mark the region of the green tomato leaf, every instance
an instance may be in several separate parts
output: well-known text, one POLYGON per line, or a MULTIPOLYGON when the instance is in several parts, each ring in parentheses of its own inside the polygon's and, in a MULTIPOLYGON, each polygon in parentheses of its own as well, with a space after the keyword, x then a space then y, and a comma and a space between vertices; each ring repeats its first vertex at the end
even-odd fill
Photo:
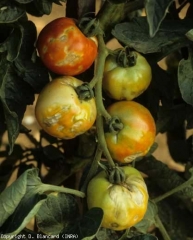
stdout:
POLYGON ((24 173, 14 182, 8 187, 0 194, 0 216, 1 214, 0 222, 0 226, 2 226, 4 222, 8 219, 8 217, 12 215, 15 210, 18 206, 20 202, 28 190, 28 189, 31 184, 31 182, 36 184, 34 185, 36 185, 40 183, 40 181, 38 177, 38 173, 37 169, 32 169, 28 170, 24 173))
POLYGON ((91 1, 85 0, 78 0, 78 17, 82 17, 87 13, 94 13, 95 11, 95 0, 89 0, 91 1))
POLYGON ((148 207, 145 215, 143 219, 138 223, 134 226, 139 232, 146 234, 148 230, 151 226, 155 224, 156 220, 155 222, 155 217, 158 211, 157 208, 157 206, 151 201, 148 202, 148 207))
POLYGON ((34 92, 35 93, 39 93, 42 89, 49 81, 49 75, 48 71, 42 63, 39 58, 38 56, 35 63, 34 61, 22 59, 18 59, 15 61, 15 65, 17 73, 22 80, 28 84, 33 88, 34 92))
POLYGON ((158 118, 156 124, 157 133, 158 132, 163 133, 169 131, 169 130, 173 130, 177 127, 178 127, 182 125, 186 119, 187 114, 189 110, 189 106, 186 105, 188 104, 178 104, 180 105, 176 105, 169 108, 161 106, 159 108, 158 114, 158 118))
POLYGON ((20 50, 19 51, 19 59, 26 59, 31 60, 33 55, 35 51, 35 44, 37 37, 37 32, 35 24, 31 21, 24 21, 18 24, 21 29, 23 29, 22 41, 20 50))
MULTIPOLYGON (((178 173, 168 168, 168 166, 163 163, 155 158, 154 156, 150 156, 148 157, 143 159, 143 161, 136 162, 136 165, 137 169, 145 173, 149 176, 149 179, 153 182, 161 189, 165 192, 167 192, 180 185, 184 183, 185 181, 178 173)), ((175 193, 174 192, 174 196, 180 199, 189 199, 193 197, 193 186, 191 185, 188 186, 182 190, 175 193)))
POLYGON ((155 36, 152 39, 149 35, 149 28, 146 17, 138 17, 133 19, 129 22, 118 23, 112 31, 113 36, 118 39, 121 43, 133 48, 138 51, 144 53, 144 54, 157 52, 162 53, 162 58, 175 50, 179 49, 180 47, 188 45, 190 41, 185 35, 189 30, 193 28, 193 23, 191 19, 177 20, 164 20, 161 25, 155 36))
POLYGON ((0 63, 0 68, 1 68, 0 72, 1 80, 0 93, 0 97, 3 107, 4 111, 4 115, 7 127, 8 132, 8 136, 10 148, 10 153, 12 152, 15 141, 19 135, 21 122, 23 118, 24 113, 26 109, 26 105, 31 104, 33 103, 34 99, 34 94, 31 87, 19 78, 9 63, 1 56, 0 63))
POLYGON ((183 59, 179 62, 178 73, 178 82, 181 94, 184 101, 193 106, 193 93, 192 95, 193 87, 193 66, 192 61, 193 63, 193 56, 191 60, 191 58, 186 59, 188 60, 183 59))
POLYGON ((151 37, 154 37, 157 32, 159 28, 161 23, 165 17, 168 9, 171 4, 174 1, 172 0, 151 0, 146 0, 145 3, 145 7, 147 18, 147 19, 149 26, 149 33, 151 37))
POLYGON ((48 196, 46 200, 41 206, 37 214, 36 215, 37 225, 40 230, 45 234, 50 235, 55 235, 60 233, 64 228, 68 227, 68 225, 73 223, 73 225, 77 217, 78 213, 78 207, 77 203, 75 199, 72 195, 61 193, 53 193, 48 196))
POLYGON ((7 60, 11 62, 12 62, 18 57, 22 42, 24 29, 22 29, 24 28, 20 25, 14 27, 12 32, 9 38, 8 37, 7 48, 7 60))
POLYGON ((34 1, 27 4, 26 5, 26 10, 29 14, 39 17, 45 15, 43 14, 49 15, 51 13, 52 9, 52 1, 48 0, 34 0, 34 1))
POLYGON ((100 208, 92 208, 85 214, 83 216, 81 220, 75 223, 70 227, 68 229, 64 229, 64 231, 62 231, 61 236, 65 236, 66 233, 66 237, 69 234, 73 234, 76 236, 78 236, 78 239, 86 240, 90 240, 94 238, 98 231, 101 225, 102 220, 103 216, 103 210, 100 208))
POLYGON ((20 18, 25 14, 25 10, 16 6, 17 5, 12 4, 8 2, 7 3, 3 5, 1 3, 0 10, 0 23, 11 23, 16 21, 20 18))
POLYGON ((133 237, 132 236, 132 240, 157 240, 159 239, 155 236, 150 234, 146 234, 144 235, 140 235, 133 237))

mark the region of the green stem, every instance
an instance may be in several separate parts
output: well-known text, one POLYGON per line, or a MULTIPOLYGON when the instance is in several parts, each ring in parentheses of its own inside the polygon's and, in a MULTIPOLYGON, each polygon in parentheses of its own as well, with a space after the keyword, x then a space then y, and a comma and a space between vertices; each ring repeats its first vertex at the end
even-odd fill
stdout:
POLYGON ((164 240, 171 240, 171 239, 166 230, 163 224, 158 215, 155 216, 156 224, 156 228, 157 226, 160 231, 164 240))
POLYGON ((89 85, 91 89, 95 87, 95 94, 97 109, 97 113, 100 115, 104 116, 104 118, 106 119, 107 123, 111 118, 110 114, 107 112, 103 104, 102 88, 102 84, 104 69, 106 57, 107 57, 109 52, 108 51, 104 42, 103 36, 104 35, 100 34, 96 37, 98 37, 98 56, 96 60, 96 63, 94 76, 89 85))
POLYGON ((169 191, 158 197, 152 200, 156 203, 157 203, 162 200, 168 197, 177 192, 182 190, 187 187, 191 184, 193 183, 193 177, 191 177, 191 178, 179 186, 169 191))
POLYGON ((82 187, 81 186, 81 191, 84 192, 86 192, 87 187, 89 182, 93 177, 96 174, 98 166, 98 163, 101 159, 102 154, 102 150, 100 148, 98 144, 94 159, 93 160, 87 176, 82 187))
POLYGON ((115 168, 115 164, 111 156, 107 147, 106 141, 104 135, 103 118, 100 114, 97 115, 96 124, 98 138, 98 142, 99 146, 103 152, 103 153, 105 156, 109 164, 110 168, 115 168))
POLYGON ((95 73, 93 78, 89 84, 89 85, 91 89, 95 87, 95 86, 98 81, 99 80, 103 78, 103 75, 105 63, 106 57, 108 56, 109 52, 104 42, 103 36, 102 34, 98 34, 97 36, 98 44, 98 55, 96 61, 95 69, 95 73))
POLYGON ((40 193, 51 192, 49 191, 59 192, 71 194, 75 195, 79 197, 84 198, 85 196, 85 194, 83 192, 76 190, 68 188, 58 186, 47 184, 43 184, 43 186, 41 186, 41 190, 40 193))

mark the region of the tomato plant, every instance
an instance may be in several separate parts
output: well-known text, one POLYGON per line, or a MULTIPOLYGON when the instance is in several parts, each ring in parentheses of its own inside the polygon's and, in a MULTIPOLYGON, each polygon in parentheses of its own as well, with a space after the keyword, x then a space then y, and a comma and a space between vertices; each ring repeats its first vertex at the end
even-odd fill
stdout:
POLYGON ((95 121, 96 117, 96 108, 95 101, 93 98, 89 100, 80 100, 75 89, 83 83, 83 82, 73 77, 67 76, 59 77, 50 82, 42 91, 39 95, 36 105, 35 110, 35 114, 38 122, 43 129, 52 136, 60 138, 69 139, 76 137, 78 135, 82 134, 91 128, 95 121))
POLYGON ((92 178, 88 185, 87 192, 87 202, 89 208, 98 207, 102 208, 104 212, 102 223, 102 227, 103 227, 115 230, 124 230, 129 228, 133 226, 140 221, 143 217, 147 209, 148 199, 148 194, 147 190, 146 185, 139 171, 132 167, 128 166, 120 168, 125 171, 125 180, 119 184, 113 184, 108 180, 107 173, 104 171, 99 172, 96 176, 92 178))
POLYGON ((131 162, 137 157, 143 156, 147 153, 154 142, 156 133, 156 129, 154 120, 148 109, 136 102, 132 101, 120 101, 113 104, 107 109, 109 113, 112 117, 118 117, 123 126, 120 130, 113 132, 106 132, 105 137, 107 144, 109 150, 113 158, 118 161, 124 163, 131 162))
POLYGON ((2 239, 19 238, 33 239, 46 238, 62 239, 67 238, 103 240, 138 239, 164 240, 179 239, 193 239, 192 225, 193 217, 192 205, 193 193, 193 133, 193 100, 192 96, 193 82, 192 76, 193 48, 192 34, 193 24, 193 2, 189 0, 182 1, 160 0, 67 0, 23 0, 7 1, 0 2, 0 191, 0 230, 2 239), (41 31, 42 23, 45 27, 41 31))
POLYGON ((43 28, 39 35, 37 42, 37 48, 40 56, 43 62, 47 68, 55 73, 62 75, 68 75, 72 76, 77 75, 87 70, 91 66, 95 59, 97 55, 97 41, 95 37, 87 38, 76 25, 76 21, 72 18, 62 17, 63 18, 58 18, 52 21, 43 28))
MULTIPOLYGON (((103 88, 106 93, 112 98, 118 100, 131 100, 137 97, 143 93, 148 87, 151 81, 152 77, 151 68, 149 64, 144 57, 140 54, 136 52, 132 52, 132 55, 135 59, 133 64, 129 66, 129 63, 124 66, 121 65, 117 59, 117 54, 110 54, 107 58, 105 64, 104 71, 103 84, 103 88)), ((131 56, 127 57, 131 59, 131 56)))

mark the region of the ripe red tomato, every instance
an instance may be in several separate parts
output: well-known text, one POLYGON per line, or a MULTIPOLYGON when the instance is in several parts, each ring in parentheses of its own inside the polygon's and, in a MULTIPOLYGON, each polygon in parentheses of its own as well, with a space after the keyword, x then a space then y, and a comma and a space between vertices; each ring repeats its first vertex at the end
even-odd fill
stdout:
POLYGON ((97 41, 95 37, 87 38, 80 30, 76 25, 76 23, 74 19, 62 17, 52 21, 43 28, 39 35, 37 42, 37 47, 40 57, 47 68, 52 71, 58 74, 63 75, 68 75, 73 76, 82 73, 90 67, 94 61, 97 55, 97 41))
POLYGON ((145 91, 148 87, 151 81, 152 75, 151 68, 149 64, 143 56, 136 52, 132 53, 135 54, 136 58, 136 63, 134 66, 124 67, 120 66, 117 61, 116 56, 117 55, 109 55, 106 59, 104 71, 103 84, 103 89, 109 96, 110 97, 117 100, 131 100, 137 97, 145 91))
POLYGON ((148 201, 148 194, 146 185, 139 171, 132 167, 127 166, 121 167, 124 171, 126 177, 124 182, 120 184, 113 184, 109 182, 106 172, 102 171, 95 176, 89 183, 87 189, 87 200, 88 208, 98 207, 103 209, 104 214, 102 222, 102 227, 107 228, 114 230, 124 230, 129 228, 133 226, 143 219, 147 209, 148 201))
POLYGON ((123 125, 122 129, 116 133, 110 132, 105 132, 105 137, 109 151, 113 159, 123 163, 131 162, 137 157, 144 156, 148 151, 154 142, 155 139, 156 129, 154 120, 148 109, 136 102, 132 101, 120 101, 111 105, 107 110, 112 117, 118 117, 123 125))
POLYGON ((96 108, 95 99, 93 98, 89 100, 80 100, 75 90, 76 87, 80 86, 83 82, 73 77, 69 76, 65 76, 63 77, 59 77, 47 84, 40 94, 37 101, 35 108, 35 112, 36 118, 40 126, 49 134, 55 137, 63 139, 70 139, 75 137, 85 132, 92 127, 95 121, 96 117, 96 108))

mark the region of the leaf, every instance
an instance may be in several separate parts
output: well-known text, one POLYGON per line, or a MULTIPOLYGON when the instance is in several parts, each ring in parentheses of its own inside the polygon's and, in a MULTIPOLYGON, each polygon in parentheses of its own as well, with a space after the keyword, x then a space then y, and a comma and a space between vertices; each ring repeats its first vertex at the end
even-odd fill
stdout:
POLYGON ((74 225, 60 234, 62 235, 63 237, 65 233, 67 237, 68 234, 73 234, 79 237, 77 238, 79 239, 86 240, 90 240, 94 238, 100 227, 102 221, 103 215, 103 210, 100 208, 92 208, 85 214, 83 216, 81 220, 73 224, 74 225))
POLYGON ((35 93, 39 93, 42 89, 49 81, 49 75, 48 71, 42 63, 39 58, 37 58, 35 63, 30 60, 17 59, 15 62, 15 66, 17 70, 17 73, 22 80, 28 84, 33 88, 34 92, 35 93))
POLYGON ((29 14, 39 17, 45 15, 43 14, 49 15, 51 13, 52 9, 52 1, 48 0, 34 0, 34 1, 27 4, 26 5, 26 10, 29 14))
POLYGON ((188 60, 183 59, 179 62, 178 73, 178 82, 181 94, 184 101, 191 105, 193 105, 193 72, 192 59, 190 58, 186 59, 188 60))
POLYGON ((144 235, 140 235, 133 237, 132 236, 132 240, 157 240, 159 239, 155 236, 150 234, 146 234, 144 235))
POLYGON ((15 26, 13 29, 13 30, 9 38, 8 37, 7 48, 7 60, 11 62, 13 62, 17 57, 19 53, 21 47, 23 35, 23 31, 24 31, 22 27, 20 26, 15 26))
MULTIPOLYGON (((150 180, 153 182, 161 189, 165 192, 169 191, 176 187, 177 187, 185 182, 183 178, 182 177, 178 175, 178 173, 170 169, 164 164, 153 156, 149 156, 149 157, 143 159, 143 161, 136 162, 136 168, 141 171, 148 175, 150 180)), ((174 196, 180 199, 189 199, 193 197, 193 186, 189 184, 189 186, 180 191, 176 192, 174 196)))
POLYGON ((147 19, 149 26, 149 33, 151 37, 154 37, 159 28, 161 23, 165 17, 168 9, 170 5, 173 1, 173 0, 152 0, 146 0, 145 3, 145 9, 147 17, 147 19))
POLYGON ((37 177, 37 169, 30 169, 23 174, 14 182, 8 187, 0 194, 0 217, 1 215, 0 222, 0 226, 4 225, 3 224, 8 218, 15 210, 26 193, 27 189, 28 186, 32 177, 37 177))
POLYGON ((156 121, 157 120, 160 102, 161 100, 162 105, 166 108, 170 108, 173 104, 173 84, 174 84, 170 75, 164 70, 156 63, 149 62, 150 65, 152 70, 152 80, 147 90, 137 98, 135 100, 139 102, 143 105, 148 108, 155 120, 156 121))
MULTIPOLYGON (((16 21, 20 18, 25 14, 25 10, 21 8, 18 8, 15 4, 15 6, 12 4, 9 5, 3 5, 0 9, 0 23, 11 23, 16 21)), ((7 3, 9 4, 9 2, 7 3)))
POLYGON ((172 52, 180 47, 188 45, 190 42, 184 34, 193 28, 193 23, 191 19, 175 20, 164 20, 160 26, 159 30, 153 38, 150 38, 148 25, 146 17, 138 17, 133 19, 129 22, 125 22, 117 24, 112 31, 113 36, 118 39, 121 43, 133 48, 136 50, 145 54, 149 53, 162 52, 162 58, 172 52))
POLYGON ((156 124, 157 134, 158 132, 162 133, 172 130, 184 123, 184 122, 186 119, 186 114, 188 109, 186 104, 178 104, 180 105, 176 105, 170 108, 166 108, 162 106, 159 107, 158 116, 158 118, 156 124))
POLYGON ((44 195, 37 193, 37 189, 35 186, 28 192, 27 192, 19 204, 17 208, 13 214, 7 221, 3 227, 3 231, 7 236, 11 236, 16 235, 21 232, 37 213, 41 205, 45 202, 46 198, 46 195, 44 195))
POLYGON ((16 25, 19 25, 17 26, 23 29, 23 31, 21 47, 19 51, 19 59, 25 59, 31 60, 33 55, 35 51, 35 44, 37 37, 37 32, 35 24, 31 21, 24 21, 16 25))
POLYGON ((157 206, 151 201, 148 202, 148 207, 144 217, 141 221, 134 226, 139 232, 144 233, 144 234, 148 232, 148 230, 151 226, 155 224, 155 217, 157 213, 158 209, 157 211, 157 206))
POLYGON ((92 13, 94 16, 95 10, 95 0, 89 0, 91 1, 85 0, 78 0, 78 17, 80 18, 84 16, 84 15, 88 13, 92 13))
POLYGON ((0 71, 1 80, 0 97, 3 107, 4 111, 5 119, 7 126, 8 134, 10 149, 9 153, 11 153, 13 149, 14 144, 19 134, 21 122, 25 111, 26 109, 26 105, 28 104, 32 104, 34 100, 34 95, 31 88, 16 75, 11 67, 5 60, 1 59, 0 60, 0 65, 1 69, 3 66, 2 72, 0 71))
POLYGON ((78 210, 78 206, 76 201, 74 197, 72 195, 61 193, 53 193, 48 196, 46 200, 41 206, 36 216, 37 225, 40 230, 45 234, 50 235, 54 235, 58 234, 70 224, 74 223, 77 217, 78 210))

